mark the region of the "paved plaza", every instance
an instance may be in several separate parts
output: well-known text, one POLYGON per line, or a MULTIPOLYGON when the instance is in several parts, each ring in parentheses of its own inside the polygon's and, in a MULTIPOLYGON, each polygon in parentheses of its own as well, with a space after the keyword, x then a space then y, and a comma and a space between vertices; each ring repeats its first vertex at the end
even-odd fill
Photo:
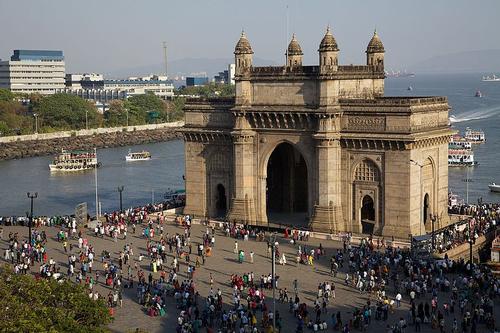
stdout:
MULTIPOLYGON (((325 250, 325 255, 315 261, 313 266, 302 264, 297 265, 295 259, 298 245, 292 245, 288 240, 278 237, 280 251, 286 253, 287 265, 276 264, 276 273, 279 277, 278 288, 287 288, 289 296, 293 296, 293 280, 298 279, 298 293, 301 303, 305 302, 309 308, 310 316, 314 319, 313 303, 317 296, 318 284, 327 281, 333 282, 336 287, 336 299, 331 299, 327 307, 328 313, 321 316, 331 325, 330 316, 340 310, 344 324, 351 319, 354 307, 361 308, 370 300, 372 305, 376 303, 376 295, 372 293, 361 293, 353 287, 345 285, 344 281, 347 263, 335 278, 330 273, 330 256, 343 245, 339 242, 314 239, 297 243, 310 249, 321 245, 325 250)), ((206 259, 206 263, 196 270, 194 278, 197 289, 201 296, 198 305, 201 311, 204 305, 203 298, 209 294, 210 288, 209 277, 211 272, 214 280, 213 290, 221 289, 225 306, 232 306, 232 290, 230 282, 230 274, 254 273, 257 282, 263 274, 268 275, 271 271, 271 260, 267 254, 267 243, 253 240, 245 241, 238 239, 238 247, 246 252, 245 262, 240 264, 233 250, 235 239, 224 236, 221 230, 217 230, 215 244, 212 255, 206 259), (250 263, 250 251, 255 252, 254 263, 250 263)), ((176 307, 173 297, 169 297, 165 317, 151 317, 147 315, 146 309, 137 302, 135 284, 133 289, 124 289, 123 308, 117 307, 115 311, 115 321, 108 326, 114 332, 131 332, 138 328, 151 332, 175 332, 179 311, 176 307)), ((130 263, 133 270, 133 276, 137 278, 134 263, 144 270, 147 276, 151 270, 147 256, 146 239, 141 235, 142 228, 138 227, 135 235, 130 228, 126 240, 121 234, 115 243, 111 237, 96 238, 91 230, 85 230, 85 236, 95 249, 96 257, 93 271, 103 269, 100 259, 100 253, 106 249, 111 253, 111 257, 116 263, 119 253, 127 243, 132 246, 134 255, 130 263), (141 262, 137 261, 140 255, 146 256, 141 262)), ((66 273, 68 256, 61 243, 57 241, 56 234, 60 229, 56 227, 41 227, 46 231, 48 240, 47 245, 48 257, 57 261, 61 267, 61 272, 66 273)), ((388 321, 372 320, 367 330, 374 332, 388 332, 387 324, 393 325, 402 317, 407 319, 409 312, 409 297, 403 292, 402 305, 389 314, 388 321)), ((297 321, 289 310, 289 304, 277 301, 276 306, 282 318, 283 332, 294 332, 297 321)), ((196 259, 196 244, 202 242, 202 237, 206 229, 205 225, 192 225, 191 240, 193 247, 192 264, 196 259)), ((1 244, 2 253, 8 246, 7 237, 10 232, 18 232, 21 237, 27 237, 28 228, 19 226, 4 226, 3 237, 1 244)), ((184 233, 183 227, 177 226, 171 220, 164 225, 165 229, 164 234, 184 233)), ((105 298, 111 289, 103 283, 102 277, 96 288, 105 298)), ((185 260, 180 260, 179 282, 187 277, 185 260)), ((272 309, 272 290, 265 290, 268 308, 272 309)), ((454 314, 445 316, 447 331, 450 332, 454 314)), ((449 300, 450 294, 438 292, 439 301, 449 300)), ((439 331, 439 329, 431 330, 430 324, 422 324, 422 332, 439 331)), ((393 284, 389 282, 388 297, 394 300, 393 284)), ((462 316, 457 306, 455 314, 459 324, 459 331, 462 316)), ((173 256, 169 251, 166 266, 170 268, 173 256)), ((73 252, 78 253, 78 242, 73 238, 73 252)), ((496 319, 499 315, 499 307, 496 299, 495 310, 496 319)), ((485 325, 478 325, 478 331, 486 331, 485 325)), ((412 325, 405 329, 410 332, 416 331, 412 325)), ((33 270, 38 271, 40 263, 35 263, 33 270)), ((262 315, 259 310, 257 317, 260 321, 262 315)), ((159 279, 160 272, 152 274, 159 279)), ((430 293, 424 300, 430 301, 430 293)), ((328 331, 333 331, 333 327, 328 327, 328 331)), ((155 235, 155 239, 159 240, 159 235, 155 235)))

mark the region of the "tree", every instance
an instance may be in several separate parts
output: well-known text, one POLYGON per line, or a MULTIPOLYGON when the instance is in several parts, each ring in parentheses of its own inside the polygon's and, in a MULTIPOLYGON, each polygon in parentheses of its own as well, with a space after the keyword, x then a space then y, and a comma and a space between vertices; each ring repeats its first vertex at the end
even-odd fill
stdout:
POLYGON ((0 271, 0 320, 0 332, 9 332, 107 332, 105 325, 112 320, 103 300, 96 301, 90 300, 83 286, 67 281, 60 283, 53 279, 46 279, 36 280, 30 275, 22 275, 14 274, 9 266, 5 265, 0 271))
POLYGON ((191 95, 198 96, 206 98, 211 97, 231 97, 235 96, 235 86, 230 84, 213 83, 209 83, 209 84, 201 86, 185 87, 180 88, 180 89, 175 91, 175 94, 180 95, 191 95))
POLYGON ((129 125, 139 125, 144 124, 148 122, 148 112, 157 112, 162 113, 164 109, 162 100, 157 96, 151 93, 146 94, 133 96, 129 98, 125 101, 124 106, 128 111, 129 117, 129 125))
POLYGON ((10 102, 11 101, 14 99, 14 94, 9 90, 8 89, 0 88, 0 101, 10 102))
POLYGON ((87 115, 89 127, 97 127, 101 125, 102 119, 96 108, 92 103, 74 95, 59 93, 50 96, 44 97, 37 105, 34 110, 40 115, 42 125, 60 129, 78 129, 85 128, 87 115))
POLYGON ((3 135, 24 134, 33 133, 33 126, 34 122, 32 118, 28 113, 26 108, 18 102, 13 100, 11 101, 0 101, 0 119, 3 123, 3 135))
POLYGON ((126 111, 123 100, 112 100, 109 104, 109 109, 104 112, 104 116, 105 126, 110 127, 124 126, 126 123, 126 111))

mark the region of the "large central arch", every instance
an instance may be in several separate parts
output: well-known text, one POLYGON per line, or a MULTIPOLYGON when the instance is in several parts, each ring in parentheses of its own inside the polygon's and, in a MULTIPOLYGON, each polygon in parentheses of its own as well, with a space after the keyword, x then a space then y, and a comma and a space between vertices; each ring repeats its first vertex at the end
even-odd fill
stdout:
POLYGON ((266 192, 266 213, 269 222, 275 222, 284 224, 307 225, 308 201, 308 172, 305 160, 301 153, 289 143, 284 142, 276 146, 269 158, 267 165, 266 192))

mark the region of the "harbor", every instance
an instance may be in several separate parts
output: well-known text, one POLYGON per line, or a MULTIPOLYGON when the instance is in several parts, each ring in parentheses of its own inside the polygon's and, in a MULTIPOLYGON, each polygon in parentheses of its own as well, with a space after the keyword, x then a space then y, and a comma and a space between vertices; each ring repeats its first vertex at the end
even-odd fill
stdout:
MULTIPOLYGON (((172 189, 179 189, 184 188, 183 180, 184 164, 184 152, 182 140, 174 140, 165 142, 142 145, 97 149, 97 158, 102 167, 97 168, 98 194, 102 212, 111 211, 119 209, 119 195, 117 188, 123 185, 123 207, 129 207, 162 201, 165 193, 172 189), (150 160, 138 162, 126 162, 125 157, 130 149, 134 151, 149 151, 152 156, 150 160)), ((87 202, 89 215, 95 215, 95 179, 93 170, 73 172, 50 172, 49 167, 55 156, 43 156, 14 160, 0 161, 0 171, 3 177, 0 189, 0 196, 2 200, 0 211, 0 216, 24 216, 29 207, 26 197, 26 192, 38 192, 38 197, 35 202, 36 215, 51 215, 74 214, 76 205, 87 202)))

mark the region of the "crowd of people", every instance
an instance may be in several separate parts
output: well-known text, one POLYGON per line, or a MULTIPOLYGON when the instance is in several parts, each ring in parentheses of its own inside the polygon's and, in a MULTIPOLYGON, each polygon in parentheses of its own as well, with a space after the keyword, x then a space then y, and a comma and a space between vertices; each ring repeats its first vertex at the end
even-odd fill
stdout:
MULTIPOLYGON (((123 298, 127 290, 135 290, 135 301, 143 307, 145 313, 151 317, 166 316, 168 304, 175 303, 177 310, 176 332, 200 332, 203 328, 210 332, 270 332, 273 322, 280 332, 285 325, 294 327, 295 332, 331 330, 348 333, 354 330, 366 331, 377 323, 383 323, 389 333, 404 333, 410 326, 417 332, 426 327, 454 333, 467 332, 475 333, 479 328, 493 331, 496 327, 494 308, 500 294, 500 282, 487 268, 461 260, 445 260, 438 262, 413 258, 410 252, 379 240, 370 238, 363 239, 359 245, 354 245, 349 237, 343 238, 343 247, 336 249, 325 249, 320 242, 318 246, 308 245, 309 232, 287 228, 274 241, 261 229, 226 222, 219 227, 215 224, 206 223, 199 242, 193 241, 191 216, 179 216, 173 221, 183 232, 168 233, 166 229, 168 221, 163 214, 154 214, 163 207, 149 205, 108 214, 88 232, 78 226, 73 217, 37 218, 32 232, 31 243, 14 232, 9 232, 5 240, 2 228, 0 237, 8 242, 4 254, 4 260, 12 264, 16 273, 27 274, 38 264, 36 278, 67 279, 86 286, 91 299, 103 299, 110 309, 123 306, 123 298), (291 285, 281 285, 279 276, 264 274, 256 277, 251 269, 242 274, 231 274, 228 280, 215 287, 214 276, 210 272, 208 294, 202 296, 197 285, 197 271, 203 267, 215 248, 218 235, 232 238, 237 262, 244 265, 254 264, 254 252, 246 250, 246 242, 259 241, 265 246, 268 259, 275 255, 276 263, 286 266, 295 264, 286 257, 296 255, 295 266, 306 265, 313 271, 317 271, 316 262, 326 257, 330 267, 328 277, 319 283, 313 302, 305 296, 309 294, 298 287, 298 279, 291 285), (336 289, 340 283, 351 292, 367 296, 366 304, 350 306, 349 311, 336 309, 336 289), (56 249, 47 249, 47 235, 44 227, 57 228, 56 239, 67 258, 67 263, 56 262, 50 254, 56 249), (106 249, 97 254, 94 243, 104 238, 114 243, 120 241, 123 245, 118 253, 106 249), (277 291, 276 300, 281 303, 288 303, 289 313, 272 312, 270 290, 274 287, 277 291), (146 245, 136 252, 127 236, 129 230, 146 245), (230 301, 224 303, 223 294, 230 295, 230 301), (406 303, 406 315, 400 308, 406 303), (399 319, 393 320, 397 311, 399 319)), ((481 204, 471 209, 474 238, 495 228, 500 209, 498 205, 481 204)), ((464 230, 460 224, 453 226, 437 235, 438 244, 448 248, 446 244, 466 237, 468 222, 464 230)))
POLYGON ((435 232, 436 248, 438 252, 443 253, 455 247, 467 242, 475 242, 479 237, 495 230, 500 223, 500 204, 479 203, 470 205, 454 205, 449 207, 449 212, 455 214, 466 215, 463 220, 459 222, 435 232))

